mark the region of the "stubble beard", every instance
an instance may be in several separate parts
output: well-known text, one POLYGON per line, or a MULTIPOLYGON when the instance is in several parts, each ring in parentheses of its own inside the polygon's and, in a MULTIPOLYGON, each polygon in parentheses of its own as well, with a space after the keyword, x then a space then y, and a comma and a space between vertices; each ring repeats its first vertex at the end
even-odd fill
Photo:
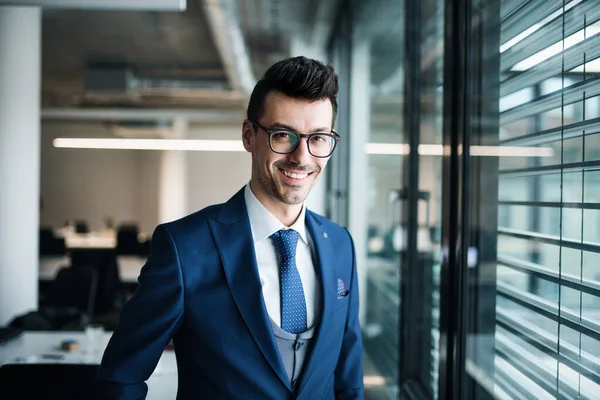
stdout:
MULTIPOLYGON (((314 183, 314 178, 310 183, 306 184, 307 187, 305 192, 301 194, 293 194, 298 192, 293 188, 298 188, 300 191, 301 186, 290 185, 283 181, 283 186, 279 186, 274 175, 280 173, 278 167, 274 165, 272 174, 263 173, 265 174, 258 173, 258 182, 267 196, 276 201, 289 205, 297 205, 303 203, 308 195, 314 183), (287 187, 293 190, 292 195, 286 196, 285 192, 279 189, 287 187)), ((257 171, 259 170, 256 161, 255 166, 257 171)))

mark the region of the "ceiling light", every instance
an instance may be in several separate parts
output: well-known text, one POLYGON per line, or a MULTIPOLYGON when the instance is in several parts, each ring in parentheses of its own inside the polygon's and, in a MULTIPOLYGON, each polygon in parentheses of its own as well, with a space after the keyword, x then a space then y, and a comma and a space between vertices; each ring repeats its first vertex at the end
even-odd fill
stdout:
POLYGON ((186 11, 186 0, 0 0, 0 6, 5 5, 28 6, 39 6, 45 8, 78 9, 120 10, 135 10, 158 11, 186 11))
POLYGON ((53 146, 57 148, 99 149, 151 150, 199 151, 226 151, 241 152, 245 150, 240 140, 199 140, 177 139, 130 139, 96 138, 57 138, 53 140, 53 146))
MULTIPOLYGON (((550 157, 554 156, 554 149, 547 147, 489 146, 470 146, 470 156, 486 156, 509 157, 550 157)), ((409 146, 406 144, 390 143, 367 143, 365 146, 365 153, 375 155, 409 155, 409 146)), ((418 146, 418 154, 424 156, 440 156, 444 155, 444 145, 422 144, 418 146)))

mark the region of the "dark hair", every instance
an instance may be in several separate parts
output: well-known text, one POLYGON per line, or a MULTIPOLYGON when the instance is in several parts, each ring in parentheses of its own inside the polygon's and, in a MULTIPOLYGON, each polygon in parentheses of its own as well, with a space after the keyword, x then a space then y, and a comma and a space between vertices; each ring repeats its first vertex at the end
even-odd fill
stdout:
POLYGON ((338 76, 331 65, 326 65, 318 61, 300 56, 285 59, 276 63, 269 68, 261 79, 256 84, 250 98, 247 110, 247 119, 251 121, 258 121, 264 112, 265 99, 270 92, 278 91, 290 97, 312 101, 318 101, 328 98, 332 104, 333 112, 332 126, 337 113, 338 76))

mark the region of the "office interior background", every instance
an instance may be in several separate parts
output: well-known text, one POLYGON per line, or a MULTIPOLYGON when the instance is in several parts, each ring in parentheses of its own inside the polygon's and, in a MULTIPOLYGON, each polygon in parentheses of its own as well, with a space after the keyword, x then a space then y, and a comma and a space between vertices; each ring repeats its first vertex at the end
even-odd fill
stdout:
POLYGON ((154 227, 230 197, 249 180, 250 156, 241 148, 241 126, 251 87, 271 63, 289 56, 303 55, 333 63, 340 76, 339 114, 335 125, 342 138, 324 176, 308 198, 308 207, 349 228, 356 245, 361 296, 361 320, 365 352, 365 386, 368 399, 600 399, 600 3, 595 0, 278 0, 0 1, 0 326, 34 310, 53 309, 73 293, 85 298, 78 317, 44 329, 85 329, 86 323, 100 324, 110 332, 143 264, 154 227), (86 292, 66 285, 58 273, 83 265, 92 266, 86 292))

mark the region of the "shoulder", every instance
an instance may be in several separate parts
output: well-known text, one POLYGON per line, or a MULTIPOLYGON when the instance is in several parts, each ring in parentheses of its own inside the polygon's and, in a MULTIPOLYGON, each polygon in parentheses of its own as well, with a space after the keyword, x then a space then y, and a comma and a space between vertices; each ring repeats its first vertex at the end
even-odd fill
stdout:
POLYGON ((310 218, 320 226, 324 233, 338 244, 343 244, 348 243, 349 245, 353 245, 352 238, 348 230, 345 228, 323 216, 307 209, 307 218, 310 218))
POLYGON ((217 218, 224 204, 220 204, 212 205, 181 218, 177 220, 159 225, 166 229, 172 236, 178 236, 181 234, 188 234, 201 231, 208 228, 208 221, 217 218))

